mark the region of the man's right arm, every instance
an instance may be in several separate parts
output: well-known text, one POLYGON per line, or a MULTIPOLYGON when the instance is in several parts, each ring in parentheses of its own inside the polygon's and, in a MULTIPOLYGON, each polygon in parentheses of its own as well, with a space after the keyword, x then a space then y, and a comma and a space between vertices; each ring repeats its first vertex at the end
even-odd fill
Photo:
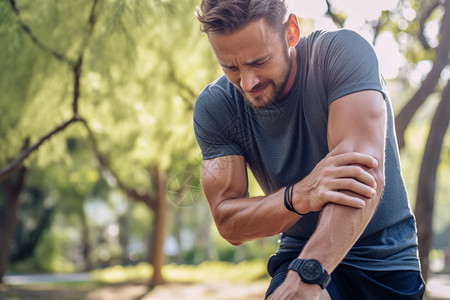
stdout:
MULTIPOLYGON (((247 241, 275 235, 287 229, 297 222, 300 216, 286 209, 284 205, 284 188, 266 196, 258 197, 248 197, 248 183, 246 162, 244 157, 237 155, 219 157, 202 161, 202 184, 205 195, 208 201, 217 227, 221 235, 233 245, 239 245, 247 241)), ((331 202, 343 205, 360 208, 366 204, 358 198, 339 192, 341 190, 350 190, 369 199, 373 193, 375 181, 372 175, 358 165, 363 165, 369 168, 373 168, 376 161, 370 156, 358 153, 349 153, 341 155, 329 153, 316 167, 311 173, 322 179, 314 182, 302 182, 303 186, 306 184, 310 185, 305 193, 296 199, 294 206, 297 211, 301 213, 321 210, 325 204, 331 202)))
POLYGON ((202 184, 205 195, 209 203, 214 220, 219 231, 222 236, 233 245, 239 245, 247 241, 274 235, 293 225, 298 220, 299 216, 285 209, 283 202, 283 191, 281 190, 271 195, 264 197, 248 197, 248 182, 246 164, 245 158, 237 155, 220 157, 203 161, 202 170, 202 184))

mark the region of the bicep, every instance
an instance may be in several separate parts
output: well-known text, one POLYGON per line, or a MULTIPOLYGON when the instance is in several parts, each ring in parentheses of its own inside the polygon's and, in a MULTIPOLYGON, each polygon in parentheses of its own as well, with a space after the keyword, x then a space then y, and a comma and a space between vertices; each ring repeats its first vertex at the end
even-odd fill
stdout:
POLYGON ((377 159, 380 167, 384 165, 384 156, 386 128, 386 105, 381 93, 373 90, 368 90, 347 95, 333 102, 329 108, 329 114, 327 135, 329 150, 336 148, 342 152, 352 152, 352 151, 364 153, 372 156, 377 159))
POLYGON ((244 156, 234 155, 224 156, 202 161, 202 184, 205 195, 211 207, 213 214, 222 201, 237 198, 246 197, 248 193, 248 184, 246 164, 244 156))

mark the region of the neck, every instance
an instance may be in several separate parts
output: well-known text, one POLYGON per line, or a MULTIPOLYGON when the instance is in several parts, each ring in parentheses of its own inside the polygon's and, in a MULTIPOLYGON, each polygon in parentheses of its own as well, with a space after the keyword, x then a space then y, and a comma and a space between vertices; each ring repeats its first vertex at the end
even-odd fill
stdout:
POLYGON ((288 76, 284 89, 280 95, 280 98, 283 98, 288 94, 292 87, 295 81, 298 66, 297 65, 297 53, 295 47, 291 47, 290 49, 289 47, 289 58, 292 60, 291 69, 288 76))

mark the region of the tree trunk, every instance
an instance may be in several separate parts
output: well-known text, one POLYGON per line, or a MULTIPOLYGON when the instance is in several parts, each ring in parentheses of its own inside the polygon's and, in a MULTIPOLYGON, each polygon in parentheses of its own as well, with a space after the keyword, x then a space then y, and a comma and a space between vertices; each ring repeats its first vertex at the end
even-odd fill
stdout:
POLYGON ((24 239, 20 239, 19 235, 23 235, 23 232, 21 232, 21 228, 25 227, 25 225, 21 224, 19 219, 16 223, 19 227, 16 226, 14 232, 15 236, 12 238, 15 243, 14 246, 13 251, 10 255, 10 262, 18 261, 26 259, 32 256, 45 230, 51 226, 53 213, 56 209, 53 207, 49 209, 43 209, 42 217, 39 220, 34 230, 33 230, 28 234, 28 238, 24 239))
POLYGON ((149 249, 150 257, 150 262, 154 270, 153 275, 150 282, 150 286, 153 287, 164 283, 164 279, 162 273, 162 267, 165 262, 164 246, 166 231, 166 202, 167 188, 165 174, 156 167, 152 170, 152 176, 156 189, 156 202, 154 211, 154 231, 152 236, 152 240, 150 244, 151 249, 149 249))
POLYGON ((16 176, 12 175, 1 181, 1 185, 3 193, 4 205, 0 213, 0 284, 2 284, 9 260, 10 246, 16 225, 19 206, 20 197, 25 185, 26 168, 22 166, 17 172, 16 176))
POLYGON ((432 69, 422 83, 421 87, 402 109, 395 118, 396 129, 396 133, 398 141, 398 145, 400 149, 405 145, 404 136, 406 129, 417 110, 434 91, 436 86, 439 81, 441 72, 449 62, 450 44, 450 0, 446 0, 443 4, 446 11, 443 17, 441 25, 441 32, 440 34, 441 38, 439 46, 436 49, 436 57, 433 63, 432 69))
POLYGON ((83 204, 81 204, 80 213, 80 218, 82 229, 82 252, 84 263, 84 271, 88 271, 92 269, 92 265, 90 257, 91 255, 91 251, 90 230, 86 214, 84 208, 83 204))
POLYGON ((441 100, 433 118, 424 154, 420 171, 415 212, 417 222, 419 249, 419 254, 423 276, 426 281, 428 275, 428 255, 432 245, 432 235, 433 237, 432 223, 434 204, 435 187, 437 172, 443 140, 449 123, 450 109, 450 82, 449 80, 443 92, 441 100))
POLYGON ((130 222, 132 210, 132 205, 128 199, 127 197, 126 209, 125 213, 119 218, 119 224, 120 228, 119 233, 119 242, 123 250, 122 259, 122 263, 124 264, 128 264, 132 261, 128 252, 128 248, 130 232, 130 222))
POLYGON ((197 264, 205 260, 213 260, 218 259, 218 255, 215 255, 211 234, 211 213, 209 209, 198 209, 196 214, 199 214, 201 219, 204 220, 195 241, 196 254, 194 257, 194 264, 197 264))
POLYGON ((178 209, 172 212, 173 218, 171 218, 172 228, 173 228, 171 232, 173 235, 177 243, 178 251, 176 258, 176 264, 180 264, 184 263, 184 255, 182 247, 181 229, 183 228, 183 217, 182 210, 178 209))

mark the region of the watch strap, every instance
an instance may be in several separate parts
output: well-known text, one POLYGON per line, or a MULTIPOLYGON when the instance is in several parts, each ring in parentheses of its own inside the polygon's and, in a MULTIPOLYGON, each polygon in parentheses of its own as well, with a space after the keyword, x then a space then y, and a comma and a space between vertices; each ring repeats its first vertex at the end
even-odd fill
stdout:
POLYGON ((287 269, 296 271, 299 275, 303 282, 310 284, 317 284, 322 288, 320 289, 325 289, 331 281, 331 277, 328 273, 323 267, 321 263, 317 260, 313 259, 306 260, 300 259, 297 258, 292 261, 287 269), (307 261, 314 261, 319 264, 321 269, 321 273, 319 276, 316 280, 309 280, 304 277, 302 273, 301 266, 307 261))

